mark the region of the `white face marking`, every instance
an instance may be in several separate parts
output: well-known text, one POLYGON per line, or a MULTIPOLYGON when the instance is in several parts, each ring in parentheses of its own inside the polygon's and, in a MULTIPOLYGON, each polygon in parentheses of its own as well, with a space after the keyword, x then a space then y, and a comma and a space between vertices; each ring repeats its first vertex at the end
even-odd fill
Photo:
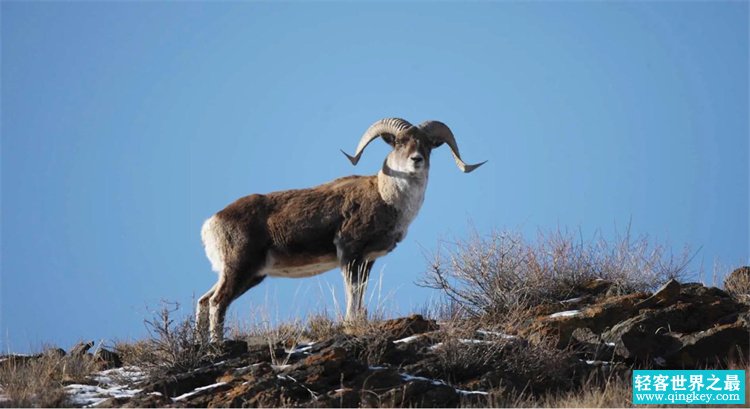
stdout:
MULTIPOLYGON (((399 164, 389 156, 386 162, 386 164, 391 171, 392 175, 386 174, 382 169, 378 175, 379 192, 384 201, 392 205, 400 210, 400 217, 396 229, 403 237, 412 221, 415 219, 422 205, 424 200, 428 177, 428 167, 420 169, 418 173, 410 173, 408 176, 404 175, 399 175, 399 171, 409 173, 408 170, 395 168, 399 164)), ((407 168, 412 165, 406 165, 407 168)))
POLYGON ((394 150, 387 156, 386 162, 389 168, 397 172, 403 172, 408 174, 413 177, 417 177, 427 173, 429 169, 424 160, 417 165, 409 156, 404 155, 399 152, 394 150))

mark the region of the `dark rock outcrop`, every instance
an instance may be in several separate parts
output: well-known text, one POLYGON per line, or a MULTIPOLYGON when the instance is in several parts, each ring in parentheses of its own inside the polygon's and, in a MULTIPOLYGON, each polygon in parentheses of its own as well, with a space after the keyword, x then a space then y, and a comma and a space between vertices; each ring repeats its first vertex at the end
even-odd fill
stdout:
MULTIPOLYGON (((314 343, 298 345, 280 343, 232 341, 216 349, 213 358, 197 369, 169 374, 136 385, 141 391, 132 397, 111 397, 99 407, 299 407, 421 407, 488 406, 492 394, 510 390, 534 393, 569 390, 591 376, 626 376, 631 367, 679 369, 722 367, 733 361, 747 359, 750 348, 750 307, 724 291, 694 283, 681 284, 672 280, 654 292, 619 295, 607 281, 596 280, 581 288, 577 298, 537 307, 527 325, 514 329, 514 335, 484 330, 457 335, 418 315, 386 321, 358 336, 339 334, 314 343)), ((116 366, 115 360, 100 349, 96 356, 116 366)))

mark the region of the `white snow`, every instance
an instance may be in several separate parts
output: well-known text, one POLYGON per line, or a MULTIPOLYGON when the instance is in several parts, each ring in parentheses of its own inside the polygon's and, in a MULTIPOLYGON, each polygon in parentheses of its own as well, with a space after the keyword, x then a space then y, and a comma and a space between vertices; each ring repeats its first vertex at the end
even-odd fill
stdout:
MULTIPOLYGON (((409 381, 419 380, 422 381, 430 382, 434 385, 443 385, 447 386, 452 387, 452 386, 445 382, 441 380, 432 379, 424 377, 419 376, 415 376, 403 373, 401 375, 402 379, 408 382, 409 381)), ((466 395, 475 394, 484 395, 488 395, 488 393, 483 391, 472 391, 453 388, 457 391, 455 392, 466 395)))
POLYGON ((118 380, 123 380, 129 384, 134 384, 144 380, 146 376, 138 367, 122 367, 120 368, 106 370, 96 373, 93 377, 94 380, 101 384, 115 384, 118 380))
POLYGON ((186 399, 200 393, 201 392, 207 390, 213 389, 220 386, 226 385, 226 382, 219 382, 217 383, 197 388, 192 391, 171 399, 174 401, 178 401, 186 399))
POLYGON ((394 344, 403 343, 409 343, 414 341, 422 337, 422 334, 416 334, 418 335, 414 335, 404 338, 393 341, 394 344))
POLYGON ((482 391, 472 391, 468 390, 456 389, 457 392, 464 395, 470 395, 474 394, 483 395, 488 395, 488 392, 482 391))
POLYGON ((561 303, 565 304, 568 303, 575 303, 579 302, 583 300, 583 297, 575 297, 577 298, 573 298, 561 301, 561 303))
POLYGON ((70 398, 70 402, 76 405, 87 407, 93 407, 110 398, 130 398, 142 390, 140 389, 130 389, 126 386, 120 385, 111 385, 108 387, 104 387, 93 385, 72 384, 65 387, 66 392, 70 398))
POLYGON ((299 344, 294 347, 295 348, 285 350, 285 352, 290 354, 299 353, 306 353, 311 350, 315 342, 311 342, 309 343, 299 344))
POLYGON ((0 388, 0 403, 10 401, 10 397, 4 393, 6 392, 4 390, 1 385, 0 388))
POLYGON ((565 311, 559 312, 549 315, 549 318, 568 317, 576 316, 581 314, 581 310, 568 310, 570 311, 565 311))
POLYGON ((459 339, 459 343, 460 342, 464 344, 492 344, 495 342, 485 340, 471 339, 459 339))
POLYGON ((475 331, 478 333, 484 335, 490 335, 499 337, 505 339, 514 339, 518 337, 516 336, 500 332, 485 330, 480 329, 480 330, 475 331))
POLYGON ((402 379, 403 379, 408 382, 409 381, 417 380, 430 382, 434 385, 447 385, 444 381, 432 379, 424 377, 419 376, 415 376, 407 374, 401 374, 402 379))
POLYGON ((72 404, 88 407, 95 406, 110 398, 130 398, 142 390, 130 386, 146 378, 144 374, 138 367, 124 367, 97 372, 91 378, 99 384, 95 385, 72 384, 65 387, 66 391, 72 404), (118 382, 124 382, 124 385, 118 382))

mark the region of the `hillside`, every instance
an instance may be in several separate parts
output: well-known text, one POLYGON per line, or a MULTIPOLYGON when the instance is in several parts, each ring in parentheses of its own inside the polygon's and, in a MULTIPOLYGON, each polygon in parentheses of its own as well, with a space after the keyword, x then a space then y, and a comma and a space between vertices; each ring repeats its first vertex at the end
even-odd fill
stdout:
POLYGON ((175 353, 166 365, 144 357, 144 345, 118 345, 115 352, 100 348, 92 354, 88 352, 92 345, 81 345, 69 352, 53 350, 31 357, 7 356, 0 361, 5 398, 0 403, 9 406, 38 404, 40 397, 10 398, 9 372, 18 377, 33 368, 55 367, 50 362, 64 362, 69 376, 59 378, 63 393, 49 398, 43 405, 114 407, 365 407, 610 406, 630 406, 630 375, 632 368, 746 368, 750 347, 750 313, 746 299, 717 288, 671 280, 652 292, 638 291, 623 293, 609 280, 593 279, 580 283, 574 297, 560 301, 539 303, 522 317, 493 326, 482 320, 463 319, 431 320, 420 315, 388 320, 374 320, 348 329, 334 323, 308 324, 305 330, 275 332, 273 336, 250 335, 231 340, 221 346, 199 347, 181 343, 177 327, 152 344, 175 353), (71 371, 72 362, 87 362, 89 370, 71 371), (165 342, 165 336, 172 334, 171 344, 165 342))

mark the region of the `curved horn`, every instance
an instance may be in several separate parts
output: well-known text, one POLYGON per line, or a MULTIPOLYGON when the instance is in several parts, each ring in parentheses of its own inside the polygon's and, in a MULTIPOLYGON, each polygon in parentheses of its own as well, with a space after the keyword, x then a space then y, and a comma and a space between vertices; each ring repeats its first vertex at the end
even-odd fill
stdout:
POLYGON ((355 153, 353 157, 342 150, 341 151, 351 162, 354 166, 357 164, 366 146, 373 140, 382 135, 389 135, 393 137, 412 126, 408 121, 398 118, 386 118, 378 121, 371 125, 363 135, 360 140, 355 153))
POLYGON ((451 152, 457 165, 462 172, 467 173, 471 172, 480 166, 487 162, 487 161, 471 165, 464 163, 460 156, 459 150, 454 136, 448 126, 441 122, 437 121, 426 121, 419 125, 418 127, 436 142, 443 142, 447 143, 451 150, 451 152))

